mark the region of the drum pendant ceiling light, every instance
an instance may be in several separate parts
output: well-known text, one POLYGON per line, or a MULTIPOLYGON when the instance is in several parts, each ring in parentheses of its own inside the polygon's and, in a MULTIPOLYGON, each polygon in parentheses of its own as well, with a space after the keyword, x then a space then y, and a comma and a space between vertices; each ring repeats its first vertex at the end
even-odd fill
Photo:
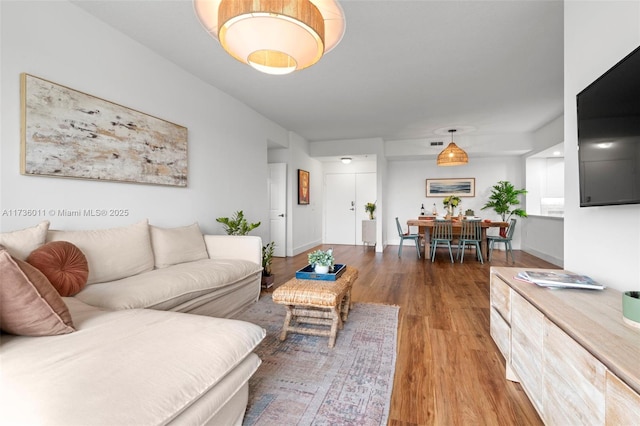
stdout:
POLYGON ((282 75, 306 68, 318 62, 324 54, 336 46, 343 37, 345 26, 344 14, 340 5, 334 0, 194 0, 195 13, 210 35, 218 39, 225 51, 238 60, 262 72, 270 74, 282 75))
POLYGON ((453 135, 456 131, 456 129, 451 129, 447 131, 451 133, 451 141, 449 145, 438 155, 437 160, 437 166, 454 166, 463 165, 468 163, 468 157, 467 153, 456 145, 453 140, 453 135))

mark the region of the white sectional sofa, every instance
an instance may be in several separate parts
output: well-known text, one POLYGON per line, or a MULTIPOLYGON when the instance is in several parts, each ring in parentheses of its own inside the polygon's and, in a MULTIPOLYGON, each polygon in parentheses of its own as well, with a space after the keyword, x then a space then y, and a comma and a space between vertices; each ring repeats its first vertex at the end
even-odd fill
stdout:
POLYGON ((166 229, 148 225, 147 220, 126 227, 104 230, 73 231, 49 230, 46 238, 47 242, 64 240, 73 243, 84 253, 89 264, 89 274, 87 286, 74 297, 88 304, 112 310, 143 308, 201 314, 218 317, 229 317, 258 299, 260 292, 261 268, 261 238, 254 236, 202 235, 197 225, 166 229))
MULTIPOLYGON (((262 361, 252 352, 266 334, 258 325, 224 318, 230 316, 257 300, 260 290, 261 239, 257 237, 202 236, 196 226, 168 229, 153 227, 145 221, 126 227, 107 230, 75 231, 47 230, 45 224, 12 234, 0 234, 0 243, 9 250, 2 258, 3 276, 33 249, 48 241, 69 241, 82 250, 89 266, 88 283, 77 295, 62 298, 72 318, 75 331, 65 334, 36 337, 3 333, 0 337, 0 409, 3 424, 54 425, 88 425, 241 424, 247 404, 249 379, 262 361)), ((11 288, 3 282, 3 292, 11 288)))

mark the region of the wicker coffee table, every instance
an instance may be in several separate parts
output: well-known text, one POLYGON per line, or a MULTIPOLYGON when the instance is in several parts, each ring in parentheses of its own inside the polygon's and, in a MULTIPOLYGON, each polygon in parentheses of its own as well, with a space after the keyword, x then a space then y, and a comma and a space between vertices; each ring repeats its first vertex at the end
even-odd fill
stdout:
POLYGON ((358 269, 347 266, 345 272, 335 281, 308 280, 293 278, 275 290, 272 296, 274 302, 285 306, 287 310, 283 328, 279 339, 285 341, 288 332, 329 337, 328 347, 334 347, 338 329, 342 329, 343 322, 347 320, 351 302, 351 292, 352 286, 358 276, 358 269), (315 328, 302 326, 299 324, 329 325, 330 329, 315 328))

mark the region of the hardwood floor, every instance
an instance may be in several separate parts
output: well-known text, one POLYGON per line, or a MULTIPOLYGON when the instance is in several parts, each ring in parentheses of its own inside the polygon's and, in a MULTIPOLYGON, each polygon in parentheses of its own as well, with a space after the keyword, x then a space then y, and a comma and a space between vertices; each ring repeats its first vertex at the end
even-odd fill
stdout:
MULTIPOLYGON (((398 353, 389 420, 390 425, 542 425, 541 421, 520 385, 505 379, 505 362, 489 334, 489 270, 491 266, 517 266, 552 268, 556 266, 521 251, 514 251, 516 264, 511 265, 506 262, 504 251, 494 251, 492 263, 479 264, 473 253, 467 253, 463 264, 450 262, 447 252, 438 250, 435 263, 417 258, 413 246, 404 247, 402 258, 397 257, 398 246, 388 246, 383 253, 375 253, 372 247, 354 246, 333 246, 337 262, 357 267, 360 275, 352 290, 352 301, 400 305, 398 332, 398 353)), ((275 283, 270 291, 294 276, 295 271, 307 265, 306 253, 290 258, 275 258, 273 264, 275 283)), ((318 246, 326 250, 330 246, 318 246)))

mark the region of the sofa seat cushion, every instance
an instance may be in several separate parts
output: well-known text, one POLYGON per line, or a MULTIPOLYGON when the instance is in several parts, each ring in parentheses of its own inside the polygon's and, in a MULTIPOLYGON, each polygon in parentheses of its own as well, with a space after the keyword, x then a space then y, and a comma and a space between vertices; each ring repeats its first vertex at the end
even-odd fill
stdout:
MULTIPOLYGON (((243 368, 246 381, 256 369, 254 349, 266 333, 261 327, 241 321, 178 313, 149 310, 104 311, 84 304, 74 298, 65 298, 78 330, 68 335, 42 337, 4 336, 0 351, 2 359, 1 380, 2 384, 3 422, 11 424, 68 425, 165 425, 193 405, 204 395, 212 391, 248 359, 254 359, 254 369, 243 368)), ((231 395, 234 389, 222 385, 231 395)))
POLYGON ((163 310, 169 310, 178 305, 207 293, 229 286, 261 271, 261 266, 253 262, 236 259, 205 259, 197 261, 179 264, 114 281, 106 283, 101 283, 88 286, 79 293, 75 297, 88 304, 114 310, 141 308, 149 308, 163 310))

